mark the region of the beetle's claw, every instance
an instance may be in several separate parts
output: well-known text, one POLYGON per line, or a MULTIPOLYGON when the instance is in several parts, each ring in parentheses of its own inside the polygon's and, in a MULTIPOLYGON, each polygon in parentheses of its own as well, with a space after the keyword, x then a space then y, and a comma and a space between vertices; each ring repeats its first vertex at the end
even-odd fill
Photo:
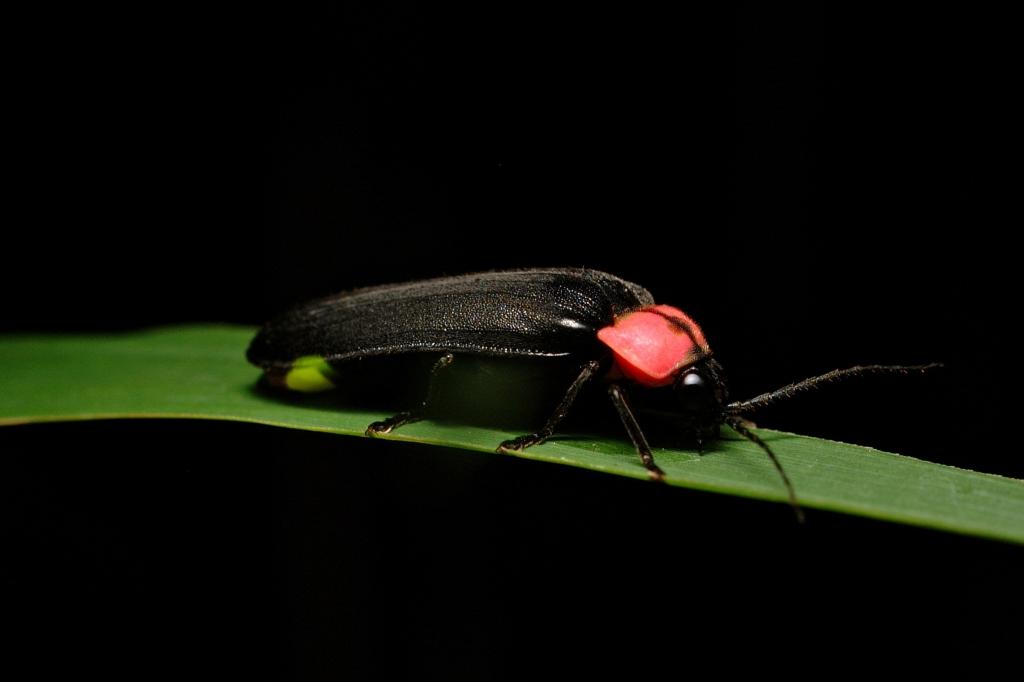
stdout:
POLYGON ((665 475, 664 471, 657 466, 652 464, 648 469, 648 473, 651 480, 661 482, 665 482, 665 475))
POLYGON ((541 443, 545 440, 536 434, 527 435, 504 441, 497 448, 497 453, 502 453, 508 451, 521 451, 531 446, 541 443))
POLYGON ((505 440, 500 444, 496 450, 499 454, 510 451, 520 451, 525 448, 519 441, 519 439, 505 440))
POLYGON ((365 433, 366 437, 373 437, 389 433, 393 430, 393 426, 386 421, 377 421, 372 423, 366 428, 365 433))

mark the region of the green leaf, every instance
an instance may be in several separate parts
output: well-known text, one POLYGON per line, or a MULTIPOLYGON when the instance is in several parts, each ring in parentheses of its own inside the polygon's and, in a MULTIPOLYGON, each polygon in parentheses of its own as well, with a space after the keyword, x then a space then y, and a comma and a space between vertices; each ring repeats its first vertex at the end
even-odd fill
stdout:
MULTIPOLYGON (((323 400, 283 399, 254 390, 260 371, 246 363, 243 354, 254 329, 224 326, 189 326, 107 336, 64 335, 14 336, 0 339, 0 425, 55 421, 125 418, 187 418, 229 420, 361 436, 368 423, 388 415, 329 406, 323 400)), ((760 435, 771 443, 793 481, 801 505, 1024 544, 1024 481, 953 468, 858 446, 761 429, 760 435)), ((785 489, 770 462, 755 445, 728 431, 713 452, 700 456, 692 452, 658 449, 653 452, 671 485, 774 501, 786 501, 785 489)), ((647 475, 628 441, 565 433, 560 438, 514 455, 647 480, 647 475)), ((427 422, 407 426, 387 437, 399 440, 438 444, 493 454, 498 442, 519 434, 479 427, 427 422)))

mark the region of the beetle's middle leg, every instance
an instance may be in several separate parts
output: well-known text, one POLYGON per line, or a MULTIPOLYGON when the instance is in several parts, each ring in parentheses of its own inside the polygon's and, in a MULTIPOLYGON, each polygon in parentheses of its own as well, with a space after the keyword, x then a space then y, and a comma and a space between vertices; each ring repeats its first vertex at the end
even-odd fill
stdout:
POLYGON ((386 434, 403 425, 423 420, 430 405, 436 400, 438 391, 438 374, 453 363, 454 357, 452 353, 447 353, 435 362, 432 368, 426 397, 419 406, 412 410, 400 412, 395 415, 384 420, 371 423, 366 429, 365 434, 371 436, 386 434))
POLYGON ((521 450, 542 443, 553 435, 555 428, 567 415, 579 392, 586 383, 596 375, 600 368, 600 363, 593 359, 584 366, 551 416, 540 431, 502 442, 497 449, 499 453, 506 450, 521 450))

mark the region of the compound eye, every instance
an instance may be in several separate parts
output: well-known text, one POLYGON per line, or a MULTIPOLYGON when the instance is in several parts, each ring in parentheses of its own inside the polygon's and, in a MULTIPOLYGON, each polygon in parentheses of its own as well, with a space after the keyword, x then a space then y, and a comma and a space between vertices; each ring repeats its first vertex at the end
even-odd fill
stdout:
POLYGON ((698 387, 702 388, 706 386, 706 382, 700 374, 696 372, 691 372, 684 375, 682 379, 682 385, 686 387, 698 387))
POLYGON ((684 412, 700 412, 708 409, 714 403, 709 383, 702 375, 695 371, 691 371, 680 377, 676 391, 680 409, 684 412))

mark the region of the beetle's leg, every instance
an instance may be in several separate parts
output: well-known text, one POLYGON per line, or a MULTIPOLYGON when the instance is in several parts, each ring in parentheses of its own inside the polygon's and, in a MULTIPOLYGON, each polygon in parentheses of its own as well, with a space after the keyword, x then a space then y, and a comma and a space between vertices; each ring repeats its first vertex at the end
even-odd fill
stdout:
POLYGON ((365 434, 371 436, 389 433, 393 430, 404 425, 422 420, 431 403, 435 401, 438 391, 437 375, 444 369, 451 365, 454 359, 453 354, 449 353, 437 360, 432 368, 426 397, 417 408, 410 411, 404 411, 384 420, 371 423, 367 428, 365 434))
POLYGON ((506 450, 521 450, 542 443, 552 436, 559 423, 566 417, 580 390, 600 370, 600 362, 593 360, 584 365, 580 373, 570 386, 565 395, 551 416, 540 431, 502 442, 497 449, 499 453, 506 450))
POLYGON ((609 395, 618 412, 623 423, 644 465, 647 469, 651 478, 659 481, 664 480, 664 473, 655 462, 646 439, 627 402, 624 390, 617 384, 612 383, 608 389, 609 395))

